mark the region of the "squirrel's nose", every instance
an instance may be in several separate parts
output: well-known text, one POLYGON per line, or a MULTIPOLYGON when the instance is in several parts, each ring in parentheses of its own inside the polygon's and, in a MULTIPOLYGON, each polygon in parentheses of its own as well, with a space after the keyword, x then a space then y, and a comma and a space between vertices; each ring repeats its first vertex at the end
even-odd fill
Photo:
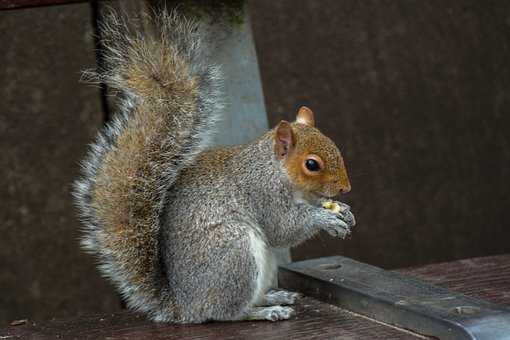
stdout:
POLYGON ((340 190, 339 190, 341 194, 347 193, 351 191, 351 185, 349 181, 345 182, 340 182, 340 190))

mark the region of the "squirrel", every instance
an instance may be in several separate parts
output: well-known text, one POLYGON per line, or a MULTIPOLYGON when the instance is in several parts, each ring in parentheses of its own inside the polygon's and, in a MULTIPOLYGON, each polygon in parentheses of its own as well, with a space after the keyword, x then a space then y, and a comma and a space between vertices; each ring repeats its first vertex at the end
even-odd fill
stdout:
POLYGON ((244 145, 213 148, 210 138, 223 111, 222 82, 219 68, 208 61, 206 36, 202 25, 173 11, 163 11, 148 16, 154 30, 144 33, 112 12, 100 26, 105 64, 88 78, 106 84, 118 93, 119 111, 98 135, 82 164, 83 173, 75 183, 73 193, 83 226, 82 247, 97 256, 100 271, 115 285, 130 309, 143 313, 156 322, 199 323, 210 321, 259 320, 281 320, 290 318, 295 312, 291 307, 299 294, 280 290, 270 290, 277 269, 273 249, 297 245, 324 229, 334 236, 344 238, 356 223, 348 205, 339 202, 341 213, 326 209, 320 204, 341 193, 349 192, 351 188, 342 156, 336 145, 315 127, 314 114, 309 108, 301 107, 294 122, 282 121, 255 141, 244 145))

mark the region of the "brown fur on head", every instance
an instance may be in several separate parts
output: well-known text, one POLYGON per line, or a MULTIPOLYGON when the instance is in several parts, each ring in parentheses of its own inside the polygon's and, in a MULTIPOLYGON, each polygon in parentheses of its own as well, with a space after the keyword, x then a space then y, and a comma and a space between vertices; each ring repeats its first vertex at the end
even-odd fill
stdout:
POLYGON ((275 129, 275 151, 278 158, 282 160, 291 181, 297 188, 306 192, 325 197, 330 197, 349 192, 351 188, 346 169, 340 152, 332 140, 325 136, 314 126, 315 122, 313 113, 308 107, 301 107, 298 112, 296 121, 292 123, 281 121, 275 129))

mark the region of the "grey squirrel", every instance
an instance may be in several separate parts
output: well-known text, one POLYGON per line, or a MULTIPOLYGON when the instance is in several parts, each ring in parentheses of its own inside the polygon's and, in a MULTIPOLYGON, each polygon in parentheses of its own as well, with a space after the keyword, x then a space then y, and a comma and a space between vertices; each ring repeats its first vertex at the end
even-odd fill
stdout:
POLYGON ((347 205, 335 202, 342 209, 340 213, 321 207, 329 198, 351 189, 341 154, 334 143, 315 128, 312 110, 305 107, 300 108, 295 122, 283 121, 251 144, 211 149, 210 137, 223 109, 220 70, 208 62, 203 30, 200 25, 173 12, 162 11, 149 19, 155 29, 143 34, 112 13, 101 27, 106 66, 92 76, 119 92, 120 110, 97 137, 83 163, 83 176, 74 185, 74 197, 84 226, 83 247, 98 257, 100 271, 113 282, 131 309, 143 312, 156 322, 197 323, 213 320, 287 320, 293 313, 292 305, 298 294, 284 291, 268 291, 275 275, 276 266, 272 249, 297 245, 323 229, 338 237, 346 237, 355 220, 347 205))

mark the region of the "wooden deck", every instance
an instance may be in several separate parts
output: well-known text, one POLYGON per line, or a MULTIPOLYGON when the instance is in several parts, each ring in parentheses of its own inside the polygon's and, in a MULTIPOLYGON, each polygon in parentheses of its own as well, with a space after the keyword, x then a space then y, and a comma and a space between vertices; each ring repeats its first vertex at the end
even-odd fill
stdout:
MULTIPOLYGON (((266 322, 211 323, 202 325, 174 325, 156 324, 148 321, 142 316, 127 312, 111 315, 99 315, 67 320, 54 320, 42 323, 34 323, 29 320, 18 325, 0 329, 0 339, 159 339, 207 339, 211 338, 230 339, 392 339, 417 339, 426 337, 380 323, 336 307, 307 298, 302 298, 296 307, 298 315, 291 320, 276 323, 266 322)), ((478 297, 500 304, 510 304, 510 255, 495 256, 463 260, 408 269, 404 269, 399 271, 465 294, 478 297)))

